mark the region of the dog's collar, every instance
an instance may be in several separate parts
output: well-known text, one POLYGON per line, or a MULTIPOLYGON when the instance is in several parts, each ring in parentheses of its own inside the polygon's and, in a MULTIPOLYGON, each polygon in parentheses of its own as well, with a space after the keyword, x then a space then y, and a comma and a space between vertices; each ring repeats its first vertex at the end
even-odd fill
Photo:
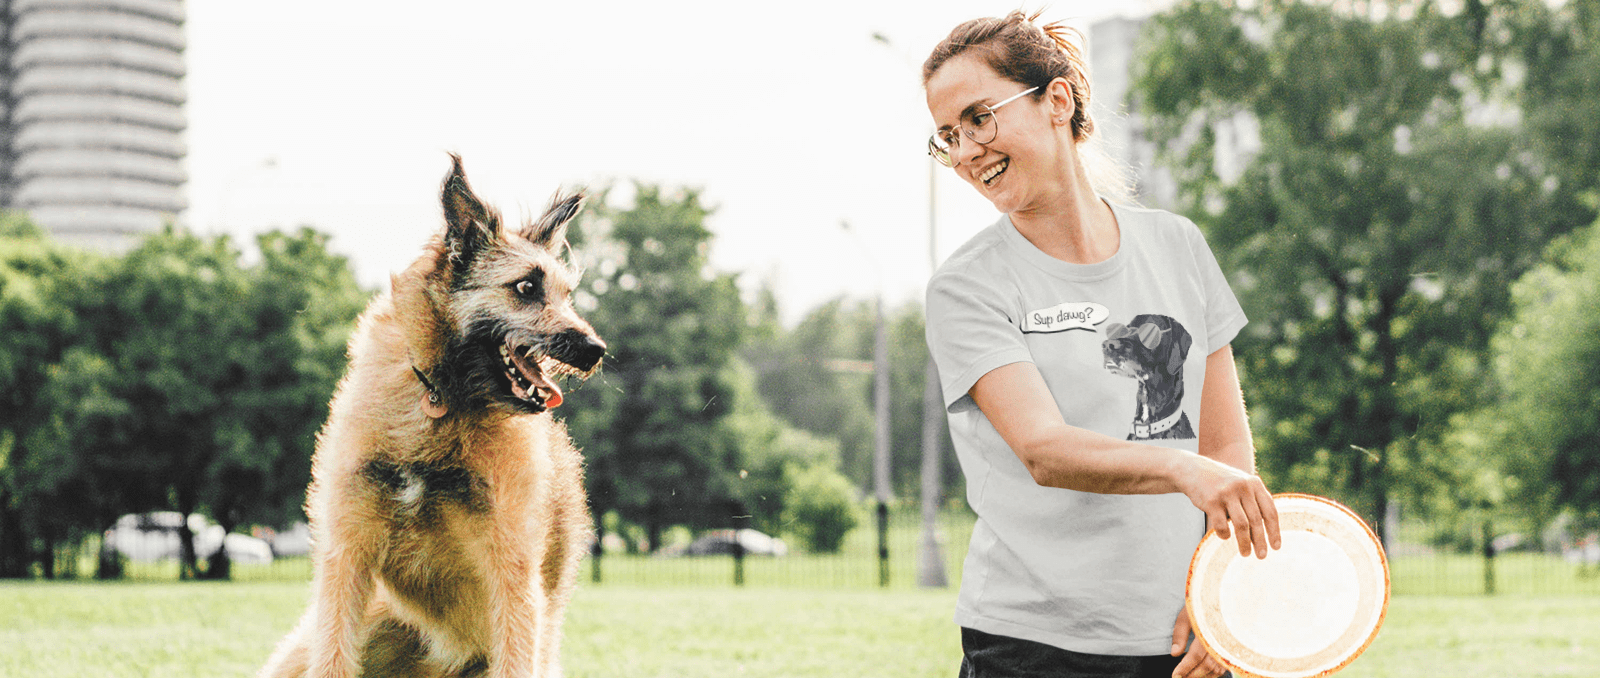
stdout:
POLYGON ((421 405, 423 412, 433 419, 441 418, 448 410, 442 401, 442 397, 436 388, 421 370, 412 365, 412 370, 424 387, 425 392, 421 405))
POLYGON ((1180 406, 1170 415, 1156 422, 1148 424, 1140 424, 1136 422, 1133 425, 1133 433, 1136 438, 1143 439, 1162 433, 1174 427, 1183 414, 1183 410, 1180 406))

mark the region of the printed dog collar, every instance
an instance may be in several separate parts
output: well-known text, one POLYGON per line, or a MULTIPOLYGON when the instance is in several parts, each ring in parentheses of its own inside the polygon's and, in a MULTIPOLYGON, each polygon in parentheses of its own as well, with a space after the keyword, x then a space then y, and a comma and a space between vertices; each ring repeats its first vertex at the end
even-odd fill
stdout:
POLYGON ((1183 415, 1183 411, 1181 407, 1172 414, 1156 422, 1149 424, 1134 423, 1132 428, 1135 438, 1143 439, 1172 429, 1183 415))

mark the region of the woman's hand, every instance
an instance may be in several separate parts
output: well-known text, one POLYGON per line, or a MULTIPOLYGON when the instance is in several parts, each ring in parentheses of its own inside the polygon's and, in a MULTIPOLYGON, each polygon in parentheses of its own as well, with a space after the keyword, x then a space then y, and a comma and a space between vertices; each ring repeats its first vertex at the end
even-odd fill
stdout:
POLYGON ((1269 543, 1273 549, 1282 548, 1278 514, 1272 496, 1258 476, 1198 454, 1182 456, 1175 478, 1181 490, 1207 517, 1207 527, 1224 540, 1236 533, 1241 556, 1249 555, 1254 551, 1258 558, 1266 558, 1269 543))
POLYGON ((1215 658, 1210 656, 1204 644, 1198 641, 1190 642, 1191 636, 1190 620, 1185 607, 1179 611, 1172 635, 1173 642, 1170 653, 1173 656, 1184 656, 1173 672, 1173 678, 1216 678, 1227 671, 1215 658), (1184 652, 1187 644, 1187 653, 1184 652))

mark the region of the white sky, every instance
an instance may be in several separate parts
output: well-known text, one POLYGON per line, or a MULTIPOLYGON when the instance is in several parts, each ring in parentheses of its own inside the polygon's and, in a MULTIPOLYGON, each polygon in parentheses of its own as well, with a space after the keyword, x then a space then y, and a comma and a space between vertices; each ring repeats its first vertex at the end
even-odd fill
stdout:
MULTIPOLYGON (((441 220, 436 194, 451 151, 460 152, 473 187, 515 219, 539 209, 557 187, 645 182, 699 188, 713 212, 712 264, 717 270, 739 272, 748 289, 765 280, 776 286, 786 321, 839 294, 869 298, 881 284, 892 305, 919 297, 928 272, 928 118, 916 70, 932 46, 963 19, 1002 14, 1019 6, 1014 0, 895 2, 828 0, 800 3, 650 1, 389 3, 283 0, 267 3, 214 0, 188 3, 188 211, 179 217, 195 230, 239 234, 308 224, 334 234, 333 248, 351 257, 364 284, 381 287, 413 258, 441 220), (871 39, 874 31, 890 37, 892 49, 871 39)), ((990 204, 942 167, 937 180, 938 250, 941 258, 996 217, 990 204)), ((1080 0, 1051 3, 1043 18, 1087 23, 1114 15, 1146 16, 1163 0, 1080 0)))

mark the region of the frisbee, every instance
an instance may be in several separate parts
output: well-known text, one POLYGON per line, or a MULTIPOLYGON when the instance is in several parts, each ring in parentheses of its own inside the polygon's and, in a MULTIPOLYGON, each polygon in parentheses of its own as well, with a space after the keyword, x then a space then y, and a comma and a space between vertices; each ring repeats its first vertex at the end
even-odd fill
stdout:
POLYGON ((1237 674, 1265 678, 1304 678, 1329 675, 1343 668, 1361 654, 1376 636, 1386 613, 1389 594, 1389 570, 1380 542, 1367 525, 1348 508, 1325 498, 1300 494, 1275 494, 1283 548, 1269 552, 1265 559, 1239 555, 1236 539, 1221 539, 1212 531, 1204 537, 1191 561, 1186 594, 1192 630, 1212 656, 1237 674))

